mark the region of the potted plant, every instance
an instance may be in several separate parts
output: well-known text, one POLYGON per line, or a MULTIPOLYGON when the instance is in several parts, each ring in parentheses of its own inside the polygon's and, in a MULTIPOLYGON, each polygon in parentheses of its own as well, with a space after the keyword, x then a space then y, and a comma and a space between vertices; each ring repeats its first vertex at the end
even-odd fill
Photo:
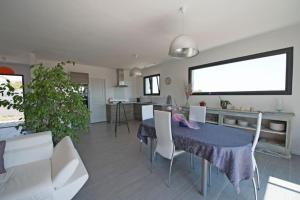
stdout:
POLYGON ((206 106, 206 102, 204 101, 200 101, 199 104, 201 106, 206 106))
POLYGON ((222 100, 219 96, 220 101, 220 105, 222 109, 227 109, 227 106, 232 104, 231 103, 231 102, 227 100, 222 100))
POLYGON ((184 90, 185 89, 186 102, 185 106, 187 107, 191 106, 189 104, 189 99, 192 94, 192 85, 190 84, 185 84, 184 90))
POLYGON ((33 77, 29 84, 25 86, 26 93, 22 96, 15 91, 14 87, 11 86, 9 82, 0 85, 0 95, 4 96, 4 95, 13 97, 11 101, 4 100, 0 101, 0 106, 5 107, 9 109, 13 108, 24 113, 25 117, 24 123, 20 125, 22 127, 22 131, 36 132, 47 131, 51 131, 53 136, 53 142, 58 143, 64 136, 70 136, 73 140, 78 141, 80 132, 87 130, 89 122, 89 111, 83 102, 83 98, 79 92, 79 86, 71 81, 69 75, 64 71, 63 66, 67 64, 76 64, 73 62, 68 61, 58 63, 53 67, 46 66, 42 64, 30 66, 33 70, 33 77))

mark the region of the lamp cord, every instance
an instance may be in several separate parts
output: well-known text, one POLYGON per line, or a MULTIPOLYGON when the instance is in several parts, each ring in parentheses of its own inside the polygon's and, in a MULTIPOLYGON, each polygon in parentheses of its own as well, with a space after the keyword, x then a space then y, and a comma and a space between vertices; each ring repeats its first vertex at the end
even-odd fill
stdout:
POLYGON ((185 34, 185 18, 184 14, 185 10, 184 12, 184 8, 182 5, 179 10, 179 11, 182 16, 181 15, 182 21, 182 34, 185 34))

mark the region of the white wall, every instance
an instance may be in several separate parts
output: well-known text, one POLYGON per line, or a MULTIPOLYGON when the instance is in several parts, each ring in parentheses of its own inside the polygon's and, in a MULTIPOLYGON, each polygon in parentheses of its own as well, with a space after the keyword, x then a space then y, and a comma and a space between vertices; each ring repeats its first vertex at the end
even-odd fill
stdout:
MULTIPOLYGON (((124 70, 124 74, 125 84, 129 85, 127 86, 129 87, 124 87, 118 88, 114 87, 114 93, 113 97, 116 98, 126 99, 131 100, 129 99, 138 97, 139 92, 138 85, 140 83, 137 78, 129 76, 129 70, 124 70)), ((114 86, 116 83, 115 81, 114 86)))
MULTIPOLYGON (((199 56, 190 59, 180 60, 175 59, 170 62, 149 68, 143 70, 144 75, 147 75, 159 73, 161 76, 161 96, 171 95, 173 99, 175 99, 178 104, 185 104, 184 87, 184 83, 187 83, 188 79, 188 67, 209 63, 242 56, 268 51, 293 46, 294 48, 293 88, 293 95, 282 96, 264 95, 254 95, 222 96, 222 98, 230 100, 235 106, 251 106, 259 110, 275 110, 276 98, 283 98, 284 110, 294 112, 296 116, 294 118, 292 122, 292 152, 296 154, 300 154, 300 89, 300 24, 295 25, 239 41, 204 51, 200 52, 199 56), (165 85, 164 80, 167 76, 171 77, 172 81, 171 85, 165 85)), ((208 106, 213 107, 218 107, 219 103, 218 96, 192 96, 190 100, 190 104, 197 104, 201 100, 206 101, 208 106)), ((141 87, 140 91, 140 95, 144 94, 141 87)))

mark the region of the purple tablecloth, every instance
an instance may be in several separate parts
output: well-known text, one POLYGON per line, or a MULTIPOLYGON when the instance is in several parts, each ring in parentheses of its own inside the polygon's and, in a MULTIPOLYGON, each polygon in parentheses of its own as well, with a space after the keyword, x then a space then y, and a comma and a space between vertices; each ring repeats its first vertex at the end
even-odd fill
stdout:
MULTIPOLYGON (((173 139, 176 149, 180 149, 192 153, 205 159, 225 173, 238 192, 239 192, 239 183, 243 180, 253 178, 253 173, 251 153, 251 149, 253 138, 253 134, 247 132, 240 129, 206 123, 199 123, 200 129, 196 130, 185 127, 180 127, 177 122, 172 121, 172 129, 173 139)), ((154 119, 149 119, 142 122, 137 133, 138 138, 142 140, 146 143, 148 137, 152 138, 156 138, 154 119)))

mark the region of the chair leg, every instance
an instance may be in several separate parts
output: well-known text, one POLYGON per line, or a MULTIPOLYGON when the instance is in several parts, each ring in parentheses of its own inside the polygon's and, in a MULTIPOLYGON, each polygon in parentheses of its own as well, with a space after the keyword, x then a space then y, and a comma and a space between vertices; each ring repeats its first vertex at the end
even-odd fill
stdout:
POLYGON ((209 173, 208 186, 211 186, 211 172, 212 168, 210 163, 209 166, 209 173))
POLYGON ((156 151, 154 151, 152 161, 156 160, 156 151))
POLYGON ((256 200, 258 199, 257 194, 257 190, 255 178, 253 175, 252 181, 254 189, 255 199, 256 200))
POLYGON ((259 171, 256 163, 255 168, 255 169, 257 177, 257 187, 259 191, 260 189, 260 178, 259 171))
POLYGON ((142 143, 144 142, 140 141, 139 151, 142 152, 142 143))
POLYGON ((156 151, 154 151, 151 162, 151 168, 150 172, 152 173, 153 169, 153 162, 156 158, 156 151))
POLYGON ((171 181, 171 176, 173 161, 173 157, 174 159, 173 154, 170 162, 169 171, 168 183, 168 187, 170 187, 171 181))
POLYGON ((190 153, 190 165, 191 169, 194 169, 194 158, 192 153, 190 153))

